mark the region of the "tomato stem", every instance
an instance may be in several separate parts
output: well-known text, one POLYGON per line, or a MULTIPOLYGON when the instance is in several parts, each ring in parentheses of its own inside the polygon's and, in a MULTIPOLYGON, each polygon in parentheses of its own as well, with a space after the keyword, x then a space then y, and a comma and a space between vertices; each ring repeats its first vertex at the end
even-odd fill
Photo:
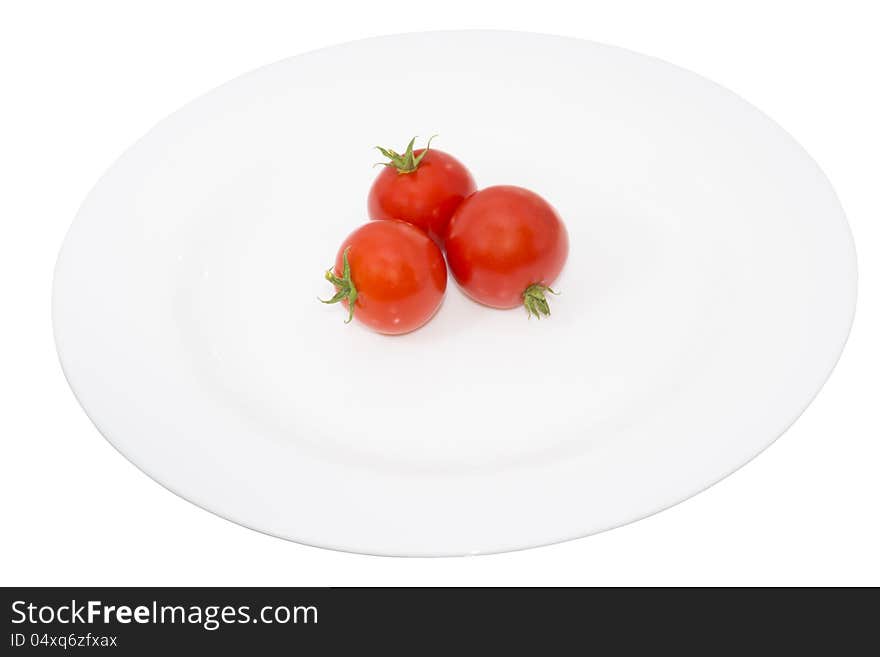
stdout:
POLYGON ((550 316, 551 313, 548 301, 545 295, 546 291, 558 296, 558 293, 548 286, 536 283, 529 286, 523 293, 523 304, 530 319, 533 315, 539 319, 543 316, 550 316))
POLYGON ((348 259, 348 255, 351 248, 350 246, 343 251, 343 271, 341 277, 336 276, 333 269, 327 270, 324 277, 336 287, 337 291, 334 296, 329 299, 317 299, 323 303, 330 304, 340 302, 344 299, 347 300, 349 313, 348 319, 344 323, 351 322, 355 309, 355 303, 358 297, 358 293, 351 277, 351 271, 348 259))
POLYGON ((385 157, 389 158, 390 162, 381 162, 376 164, 395 168, 399 174, 405 174, 415 172, 422 160, 429 151, 431 142, 437 135, 433 135, 428 141, 425 148, 419 155, 415 155, 413 149, 414 143, 417 137, 413 137, 407 146, 404 153, 400 154, 393 150, 377 146, 376 147, 385 157))

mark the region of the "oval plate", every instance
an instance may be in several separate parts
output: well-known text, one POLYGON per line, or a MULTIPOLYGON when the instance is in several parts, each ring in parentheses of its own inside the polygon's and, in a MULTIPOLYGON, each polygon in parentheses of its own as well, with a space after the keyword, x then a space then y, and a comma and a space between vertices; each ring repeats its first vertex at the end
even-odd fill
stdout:
POLYGON ((403 35, 355 42, 292 58, 243 76, 205 95, 163 121, 118 160, 90 193, 70 230, 57 264, 53 301, 55 333, 63 368, 78 399, 103 435, 146 474, 187 500, 244 526, 307 544, 379 555, 445 555, 506 551, 580 537, 647 516, 701 491, 754 457, 786 429, 816 395, 841 353, 854 313, 857 277, 853 244, 843 212, 826 177, 798 144, 772 121, 735 95, 701 77, 652 58, 579 40, 519 33, 449 32, 403 35), (378 144, 401 148, 411 136, 437 134, 436 147, 453 153, 470 167, 479 185, 516 184, 534 189, 555 204, 570 231, 571 252, 549 320, 527 320, 524 310, 493 311, 470 301, 451 283, 439 315, 420 331, 392 339, 343 322, 344 311, 315 301, 331 291, 322 277, 343 237, 362 222, 378 144))

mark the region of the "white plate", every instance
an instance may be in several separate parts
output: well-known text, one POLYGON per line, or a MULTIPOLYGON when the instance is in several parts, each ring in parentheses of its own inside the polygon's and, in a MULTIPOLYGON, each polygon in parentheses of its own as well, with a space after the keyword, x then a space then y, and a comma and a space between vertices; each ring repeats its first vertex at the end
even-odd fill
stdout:
POLYGON ((354 42, 282 61, 232 81, 173 113, 120 158, 90 193, 70 231, 57 264, 53 302, 56 339, 64 370, 79 400, 105 437, 144 472, 179 495, 230 520, 286 539, 343 550, 394 555, 473 554, 517 549, 583 536, 638 519, 683 500, 732 472, 766 447, 798 417, 826 380, 844 345, 854 310, 857 279, 853 244, 843 212, 826 177, 798 144, 772 121, 735 95, 701 77, 652 58, 583 41, 520 33, 448 32, 397 36, 354 42), (344 322, 344 311, 315 301, 331 291, 322 277, 343 237, 365 220, 365 200, 377 157, 373 144, 402 147, 411 136, 436 133, 435 146, 456 155, 471 168, 480 186, 508 183, 532 188, 553 202, 567 223, 572 249, 549 320, 528 321, 523 310, 497 311, 474 304, 451 283, 442 309, 425 328, 393 339, 344 322))

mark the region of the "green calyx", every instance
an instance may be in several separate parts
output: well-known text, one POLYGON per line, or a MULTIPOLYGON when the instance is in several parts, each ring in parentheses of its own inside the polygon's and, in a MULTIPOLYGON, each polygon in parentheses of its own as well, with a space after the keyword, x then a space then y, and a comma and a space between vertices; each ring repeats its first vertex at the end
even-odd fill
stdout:
POLYGON ((431 142, 437 135, 433 135, 428 141, 423 151, 417 157, 414 153, 413 147, 416 139, 416 136, 410 141, 404 153, 400 154, 393 150, 384 148, 380 146, 375 146, 385 157, 389 158, 390 162, 381 162, 376 164, 395 168, 399 174, 406 174, 416 171, 419 165, 429 150, 431 142))
POLYGON ((550 316, 551 313, 548 301, 545 295, 546 291, 557 296, 559 294, 548 286, 536 283, 528 287, 523 293, 523 304, 530 319, 533 315, 539 319, 543 316, 550 316))
POLYGON ((317 299, 323 303, 330 304, 341 302, 344 298, 348 304, 349 315, 345 323, 349 323, 353 317, 355 309, 355 303, 358 297, 358 293, 351 277, 351 271, 348 259, 348 254, 351 248, 350 246, 343 251, 343 271, 341 277, 336 276, 332 268, 325 273, 325 279, 330 282, 336 287, 337 291, 335 295, 329 299, 317 299))

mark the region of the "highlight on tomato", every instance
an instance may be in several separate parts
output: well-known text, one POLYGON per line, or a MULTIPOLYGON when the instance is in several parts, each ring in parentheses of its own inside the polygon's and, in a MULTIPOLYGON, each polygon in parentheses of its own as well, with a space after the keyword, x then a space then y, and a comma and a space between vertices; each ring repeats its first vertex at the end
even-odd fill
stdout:
POLYGON ((338 251, 334 268, 326 272, 325 277, 337 289, 332 297, 321 301, 328 304, 339 303, 348 311, 347 323, 354 317, 379 333, 394 335, 406 333, 421 327, 430 320, 442 303, 447 285, 447 273, 445 261, 439 247, 421 230, 405 222, 381 220, 370 222, 358 228, 344 240, 338 251))
POLYGON ((494 308, 510 308, 523 305, 529 316, 550 316, 550 309, 546 293, 557 294, 551 287, 567 260, 569 247, 567 231, 559 215, 547 201, 530 190, 514 186, 493 186, 476 192, 463 201, 451 218, 445 243, 448 265, 459 286, 474 300, 494 308))
POLYGON ((450 218, 462 201, 476 190, 475 181, 466 167, 454 157, 444 152, 430 148, 432 137, 424 149, 413 150, 415 136, 407 146, 403 154, 381 147, 376 147, 388 160, 372 185, 368 195, 368 216, 374 220, 401 220, 412 224, 424 231, 442 248, 450 218))

